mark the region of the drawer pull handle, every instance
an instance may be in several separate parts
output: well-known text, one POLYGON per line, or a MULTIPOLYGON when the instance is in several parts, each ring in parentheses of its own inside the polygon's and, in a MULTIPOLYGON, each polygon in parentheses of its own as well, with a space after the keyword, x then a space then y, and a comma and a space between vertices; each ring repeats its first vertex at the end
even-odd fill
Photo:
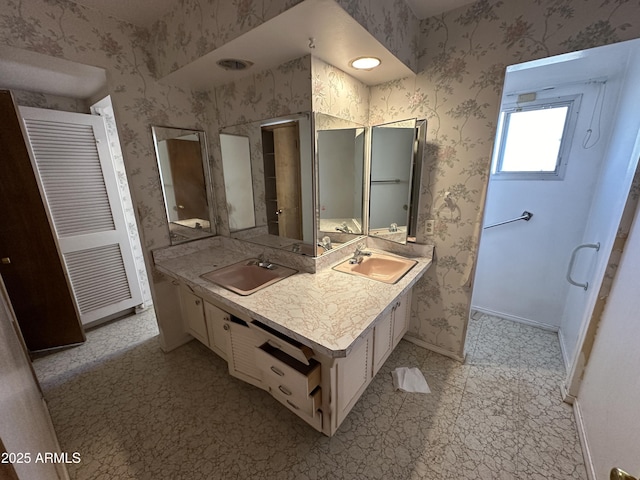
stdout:
POLYGON ((277 368, 273 366, 270 367, 271 371, 272 371, 279 376, 284 376, 284 372, 283 372, 277 368))
POLYGON ((292 407, 297 410, 299 409, 299 407, 293 403, 291 401, 287 400, 287 403, 292 407))
POLYGON ((288 396, 292 395, 292 392, 290 391, 286 388, 280 385, 279 387, 278 385, 279 390, 283 393, 288 396))

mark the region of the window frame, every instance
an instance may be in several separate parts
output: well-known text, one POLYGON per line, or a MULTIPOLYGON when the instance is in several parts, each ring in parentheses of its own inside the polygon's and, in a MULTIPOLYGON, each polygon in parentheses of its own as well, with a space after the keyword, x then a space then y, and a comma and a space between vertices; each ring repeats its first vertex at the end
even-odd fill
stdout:
POLYGON ((496 136, 494 157, 491 170, 491 178, 501 180, 563 180, 567 166, 580 106, 581 94, 539 99, 525 103, 513 102, 502 106, 499 116, 496 136), (519 112, 541 110, 552 108, 566 105, 568 109, 556 162, 556 167, 554 171, 505 171, 501 170, 508 130, 510 114, 519 112))

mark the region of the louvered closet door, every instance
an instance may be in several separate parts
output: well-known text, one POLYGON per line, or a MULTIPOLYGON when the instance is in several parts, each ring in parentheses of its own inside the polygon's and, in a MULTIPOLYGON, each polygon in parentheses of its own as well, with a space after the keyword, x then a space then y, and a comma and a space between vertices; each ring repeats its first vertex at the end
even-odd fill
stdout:
POLYGON ((97 116, 32 108, 20 107, 34 156, 40 181, 44 190, 50 215, 67 269, 83 325, 138 305, 142 303, 142 296, 127 231, 115 174, 112 164, 103 119, 97 116))

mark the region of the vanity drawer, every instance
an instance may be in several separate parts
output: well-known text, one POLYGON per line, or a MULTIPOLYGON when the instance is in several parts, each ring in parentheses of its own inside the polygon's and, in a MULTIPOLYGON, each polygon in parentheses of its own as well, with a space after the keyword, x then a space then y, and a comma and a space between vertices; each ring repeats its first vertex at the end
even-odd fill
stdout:
POLYGON ((303 399, 307 397, 320 385, 321 375, 321 367, 320 363, 313 359, 309 360, 309 365, 304 364, 291 357, 279 349, 274 347, 267 342, 256 349, 256 359, 258 366, 263 374, 263 379, 268 385, 275 386, 275 389, 282 393, 289 392, 291 396, 299 399, 303 399))
POLYGON ((307 346, 300 343, 293 339, 258 321, 254 320, 248 325, 268 343, 272 346, 284 352, 305 365, 310 365, 310 360, 313 355, 313 351, 307 346))
POLYGON ((305 397, 301 397, 292 395, 288 395, 282 392, 279 385, 271 384, 267 381, 267 387, 272 396, 292 411, 298 415, 313 417, 321 407, 322 403, 322 392, 320 387, 318 387, 309 395, 305 397))

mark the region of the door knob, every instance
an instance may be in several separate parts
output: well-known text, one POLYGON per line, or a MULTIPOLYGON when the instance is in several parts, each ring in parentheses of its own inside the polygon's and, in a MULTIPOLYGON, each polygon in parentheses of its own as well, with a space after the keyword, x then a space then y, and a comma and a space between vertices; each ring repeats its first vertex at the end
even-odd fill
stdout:
POLYGON ((1 263, 4 264, 10 264, 11 262, 10 258, 8 257, 4 257, 1 259, 1 263))
POLYGON ((610 480, 637 480, 636 478, 630 475, 619 468, 616 467, 611 470, 610 475, 610 480))

